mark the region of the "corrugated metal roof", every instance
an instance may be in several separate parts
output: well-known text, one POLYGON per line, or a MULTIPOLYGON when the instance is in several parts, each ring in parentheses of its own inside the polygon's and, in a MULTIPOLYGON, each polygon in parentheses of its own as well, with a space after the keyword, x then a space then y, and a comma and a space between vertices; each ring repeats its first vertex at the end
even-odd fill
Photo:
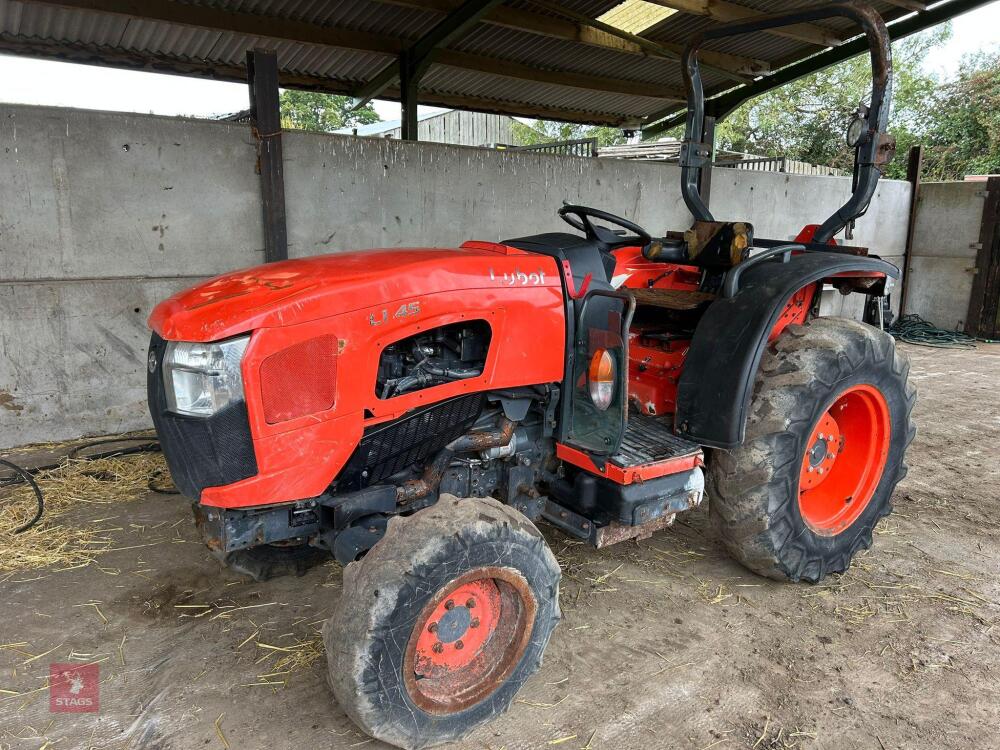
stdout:
MULTIPOLYGON (((423 3, 400 0, 185 0, 95 0, 0 0, 0 51, 92 63, 243 81, 246 50, 261 47, 277 51, 283 86, 349 93, 368 81, 394 60, 393 50, 403 49, 434 27, 459 0, 435 0, 423 3)), ((563 32, 579 27, 573 13, 594 19, 620 3, 615 0, 509 0, 451 44, 420 81, 421 103, 556 119, 633 124, 668 105, 683 85, 678 60, 586 43, 563 32), (539 28, 558 18, 562 31, 539 28), (520 22, 527 11, 535 18, 528 29, 520 22)), ((705 44, 706 49, 773 64, 803 58, 823 49, 814 43, 764 32, 705 44)), ((683 47, 694 34, 718 23, 706 17, 677 12, 643 34, 655 42, 683 47)), ((771 13, 816 5, 809 0, 730 0, 758 12, 771 13)), ((732 75, 706 66, 705 83, 709 91, 734 85, 732 75)), ((852 35, 851 23, 837 19, 814 24, 841 36, 852 35)), ((875 8, 892 19, 906 12, 891 3, 879 0, 875 8)), ((393 99, 397 92, 391 88, 384 94, 393 99)))

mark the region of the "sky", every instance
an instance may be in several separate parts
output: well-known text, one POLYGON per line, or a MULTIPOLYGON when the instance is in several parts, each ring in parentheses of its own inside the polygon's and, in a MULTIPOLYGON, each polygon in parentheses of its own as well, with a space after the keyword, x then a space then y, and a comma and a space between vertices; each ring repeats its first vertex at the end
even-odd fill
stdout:
MULTIPOLYGON (((34 104, 169 115, 212 116, 240 111, 248 107, 247 87, 243 84, 225 83, 186 77, 121 70, 0 55, 0 102, 34 104)), ((930 53, 924 63, 926 70, 947 77, 957 71, 962 55, 980 50, 1000 51, 1000 0, 953 20, 953 37, 945 46, 930 53)), ((399 103, 376 100, 374 107, 382 119, 399 118, 399 103)), ((430 107, 420 107, 421 113, 439 111, 430 107)))

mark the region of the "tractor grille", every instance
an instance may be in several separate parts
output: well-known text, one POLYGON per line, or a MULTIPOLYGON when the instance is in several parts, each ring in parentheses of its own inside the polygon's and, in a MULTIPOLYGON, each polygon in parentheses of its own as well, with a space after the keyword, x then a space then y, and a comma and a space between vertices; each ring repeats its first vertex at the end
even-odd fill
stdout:
POLYGON ((154 333, 150 345, 150 358, 155 364, 147 376, 148 404, 153 422, 174 483, 183 495, 198 500, 206 487, 221 486, 254 476, 258 472, 245 402, 241 401, 226 407, 210 418, 181 417, 168 412, 162 373, 162 364, 166 342, 154 333))
POLYGON ((383 480, 411 466, 423 464, 440 451, 450 442, 469 431, 482 410, 483 394, 469 394, 416 411, 390 423, 369 428, 346 466, 337 487, 344 489, 360 488, 383 480))
POLYGON ((617 466, 629 467, 659 462, 668 459, 691 455, 701 450, 699 445, 679 437, 674 434, 666 422, 658 418, 633 412, 629 415, 627 427, 620 449, 610 460, 617 466))

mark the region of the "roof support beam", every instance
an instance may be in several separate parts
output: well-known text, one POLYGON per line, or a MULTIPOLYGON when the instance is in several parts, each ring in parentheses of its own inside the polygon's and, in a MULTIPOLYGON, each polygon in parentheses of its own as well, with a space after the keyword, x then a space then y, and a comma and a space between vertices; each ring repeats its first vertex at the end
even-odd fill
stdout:
MULTIPOLYGON (((706 113, 716 117, 719 123, 745 102, 756 97, 806 76, 869 51, 869 45, 866 37, 859 37, 840 46, 817 54, 800 62, 789 65, 751 84, 728 91, 706 101, 706 113)), ((927 11, 900 19, 887 25, 891 41, 896 41, 988 4, 995 0, 953 0, 939 4, 927 11)), ((651 123, 642 129, 643 138, 648 139, 684 123, 687 112, 677 109, 651 115, 651 123)))
POLYGON ((894 6, 917 12, 923 11, 927 9, 927 3, 922 0, 885 0, 889 3, 894 6))
MULTIPOLYGON (((501 0, 467 0, 449 13, 427 33, 407 48, 400 60, 387 66, 357 93, 351 107, 355 109, 363 106, 376 97, 392 83, 400 78, 405 56, 407 86, 401 87, 405 91, 409 86, 416 87, 419 79, 432 63, 435 52, 460 37, 473 26, 490 10, 500 4, 501 0)), ((403 120, 405 133, 406 116, 403 120)))
POLYGON ((246 63, 250 97, 251 124, 257 145, 257 161, 260 178, 266 263, 288 259, 285 190, 284 186, 277 57, 275 52, 255 49, 247 52, 246 63))
MULTIPOLYGON (((223 32, 239 33, 268 39, 295 42, 377 53, 398 57, 405 47, 404 43, 397 39, 380 35, 322 27, 303 22, 229 11, 163 0, 23 0, 32 3, 156 20, 168 23, 223 32)), ((647 96, 669 101, 682 101, 684 97, 680 90, 632 80, 602 77, 576 73, 539 69, 501 59, 439 48, 435 54, 434 63, 516 79, 543 82, 584 89, 647 96)), ((282 72, 281 81, 283 85, 295 85, 296 77, 282 72)), ((335 87, 338 93, 351 93, 355 90, 347 83, 335 87)), ((215 63, 192 63, 189 67, 201 69, 215 67, 215 63)), ((331 90, 332 83, 324 88, 318 82, 304 88, 331 90)), ((232 80, 245 81, 245 75, 232 80)))
MULTIPOLYGON (((669 59, 680 60, 683 53, 683 47, 679 45, 665 45, 621 30, 598 20, 564 7, 550 0, 528 0, 533 4, 576 21, 581 24, 586 25, 613 35, 624 38, 651 52, 656 53, 669 59)), ((741 82, 747 82, 747 77, 713 65, 706 56, 703 67, 731 79, 741 82)))
MULTIPOLYGON (((705 16, 719 22, 730 22, 761 15, 759 11, 724 0, 647 0, 656 4, 694 15, 705 16)), ((825 47, 834 47, 844 42, 844 38, 832 31, 816 24, 803 23, 784 27, 767 30, 763 32, 825 47)))
POLYGON ((460 52, 447 51, 435 59, 436 63, 479 72, 522 80, 534 81, 595 91, 627 94, 669 101, 682 102, 687 99, 683 89, 660 84, 577 73, 560 70, 556 71, 510 61, 483 57, 460 52))
MULTIPOLYGON (((677 61, 683 50, 683 45, 649 41, 641 37, 635 42, 626 32, 603 30, 580 20, 570 20, 523 9, 506 7, 494 8, 483 17, 482 22, 490 25, 586 45, 622 54, 646 57, 652 56, 677 61)), ((707 51, 702 55, 706 63, 721 70, 750 77, 767 73, 772 68, 767 61, 712 51, 707 51)), ((448 13, 457 8, 461 0, 377 0, 383 3, 399 6, 448 13)))
MULTIPOLYGON (((139 53, 105 46, 62 43, 49 40, 28 39, 0 33, 0 53, 26 57, 173 75, 179 75, 246 84, 247 76, 244 66, 202 62, 161 56, 151 58, 139 53)), ((505 115, 602 125, 623 126, 625 118, 615 114, 554 107, 519 102, 437 92, 424 92, 421 97, 423 104, 465 109, 505 115)), ((349 94, 358 84, 347 81, 284 72, 280 83, 286 87, 340 95, 349 94)), ((399 99, 399 88, 394 86, 384 92, 387 99, 399 99)))

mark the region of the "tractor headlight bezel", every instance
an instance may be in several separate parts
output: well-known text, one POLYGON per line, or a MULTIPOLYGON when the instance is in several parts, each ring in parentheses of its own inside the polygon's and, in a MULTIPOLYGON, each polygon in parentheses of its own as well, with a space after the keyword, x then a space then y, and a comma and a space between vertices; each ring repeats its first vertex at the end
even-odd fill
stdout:
POLYGON ((167 407, 168 412, 183 416, 202 418, 212 417, 228 405, 244 401, 243 381, 241 367, 244 354, 250 339, 248 334, 215 342, 168 342, 165 350, 162 367, 167 407))

